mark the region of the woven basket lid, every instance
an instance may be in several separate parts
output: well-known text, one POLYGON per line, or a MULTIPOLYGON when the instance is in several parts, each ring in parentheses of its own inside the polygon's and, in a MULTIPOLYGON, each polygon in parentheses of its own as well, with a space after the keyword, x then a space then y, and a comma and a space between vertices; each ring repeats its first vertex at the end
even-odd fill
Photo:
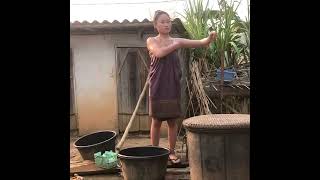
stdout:
POLYGON ((204 115, 192 117, 187 119, 183 121, 183 126, 187 129, 191 130, 202 129, 213 129, 211 130, 218 129, 246 129, 250 128, 250 115, 248 114, 212 114, 208 115, 204 115))

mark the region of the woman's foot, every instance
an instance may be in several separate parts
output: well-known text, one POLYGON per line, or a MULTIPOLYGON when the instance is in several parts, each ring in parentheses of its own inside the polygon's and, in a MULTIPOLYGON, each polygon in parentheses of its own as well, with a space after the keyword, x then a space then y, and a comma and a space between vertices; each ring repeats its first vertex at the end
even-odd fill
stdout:
POLYGON ((170 160, 172 164, 177 164, 181 163, 181 161, 179 157, 174 154, 176 153, 170 153, 169 156, 169 160, 170 160))

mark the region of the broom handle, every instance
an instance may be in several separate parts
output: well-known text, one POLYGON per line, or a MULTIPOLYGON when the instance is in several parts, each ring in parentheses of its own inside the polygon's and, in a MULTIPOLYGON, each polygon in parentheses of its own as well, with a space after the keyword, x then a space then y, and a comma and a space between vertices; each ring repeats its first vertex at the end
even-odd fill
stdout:
POLYGON ((117 145, 116 148, 116 152, 118 153, 124 142, 124 141, 126 138, 128 134, 130 128, 131 128, 133 121, 133 120, 135 117, 140 104, 142 99, 144 96, 146 90, 149 83, 149 78, 147 79, 141 94, 140 95, 134 111, 127 126, 123 135, 120 141, 117 145))

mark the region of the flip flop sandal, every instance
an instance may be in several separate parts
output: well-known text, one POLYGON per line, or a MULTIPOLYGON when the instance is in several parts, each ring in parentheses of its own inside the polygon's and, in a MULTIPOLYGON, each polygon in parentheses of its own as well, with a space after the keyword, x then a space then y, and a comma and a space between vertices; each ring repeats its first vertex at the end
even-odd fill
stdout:
POLYGON ((173 164, 177 164, 181 163, 181 159, 177 157, 176 158, 172 158, 172 160, 169 156, 168 160, 173 164))

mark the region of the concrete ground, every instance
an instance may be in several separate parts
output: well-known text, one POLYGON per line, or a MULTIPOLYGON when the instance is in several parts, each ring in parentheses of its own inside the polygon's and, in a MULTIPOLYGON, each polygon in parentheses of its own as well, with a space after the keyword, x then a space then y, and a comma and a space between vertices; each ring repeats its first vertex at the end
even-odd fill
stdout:
MULTIPOLYGON (((123 145, 123 148, 133 147, 140 146, 146 146, 151 144, 149 135, 131 135, 126 139, 123 145)), ((180 180, 184 179, 185 180, 190 179, 189 170, 189 168, 168 168, 167 171, 166 180, 180 180)), ((74 141, 80 137, 70 137, 70 168, 76 166, 83 161, 77 149, 76 150, 73 146, 74 141)), ((104 179, 113 180, 121 180, 124 178, 119 174, 104 174, 100 175, 97 175, 83 176, 85 180, 100 180, 104 179)), ((181 140, 177 139, 176 149, 178 156, 180 156, 182 161, 186 161, 186 145, 182 148, 183 144, 181 140)), ((161 138, 160 141, 159 145, 162 147, 168 147, 168 139, 166 138, 161 138)), ((119 136, 117 142, 119 142, 120 138, 119 136)))

